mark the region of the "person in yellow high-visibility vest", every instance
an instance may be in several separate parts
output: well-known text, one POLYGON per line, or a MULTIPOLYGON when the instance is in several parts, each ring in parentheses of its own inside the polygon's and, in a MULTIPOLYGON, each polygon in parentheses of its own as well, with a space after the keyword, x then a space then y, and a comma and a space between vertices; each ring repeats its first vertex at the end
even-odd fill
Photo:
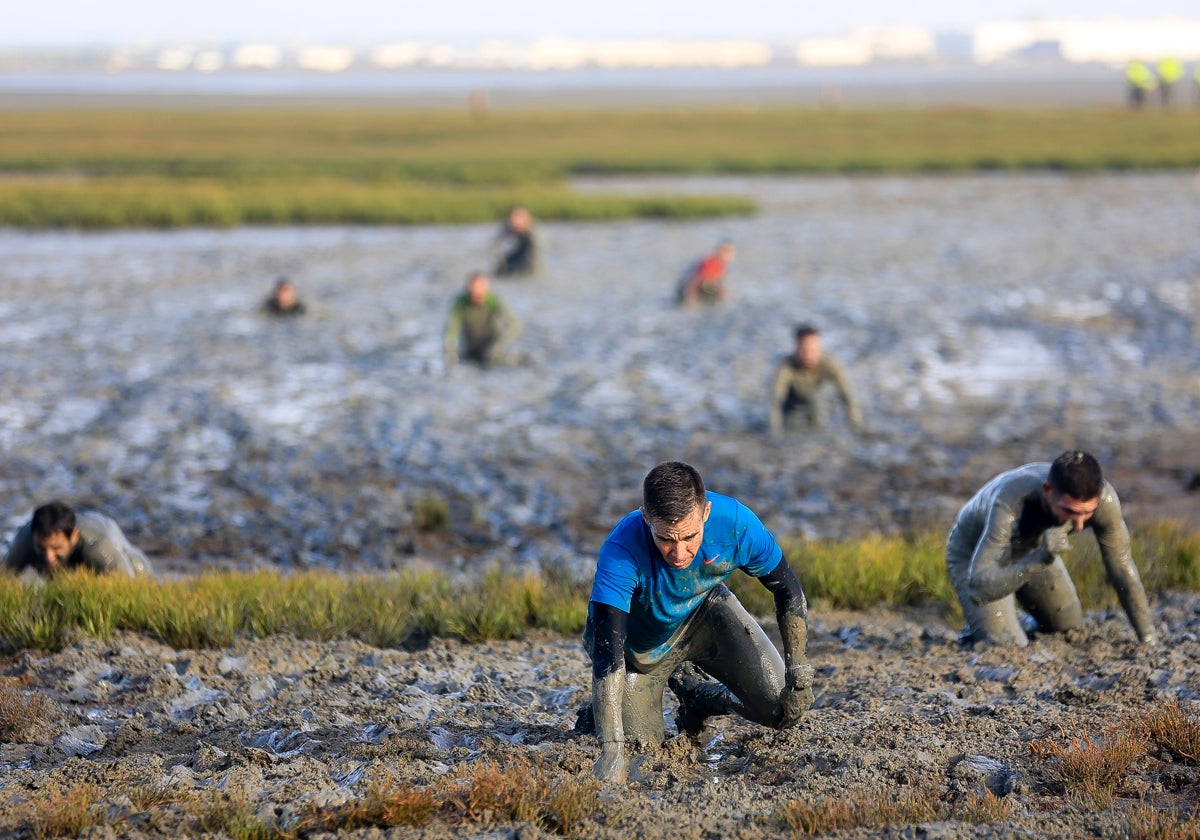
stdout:
POLYGON ((1158 85, 1158 80, 1153 70, 1143 62, 1139 60, 1131 60, 1126 67, 1126 77, 1129 87, 1129 98, 1130 106, 1135 109, 1140 109, 1145 103, 1148 93, 1153 91, 1158 85))
POLYGON ((1163 107, 1170 107, 1174 85, 1183 78, 1185 71, 1182 61, 1174 57, 1165 57, 1158 62, 1157 68, 1160 96, 1163 107))

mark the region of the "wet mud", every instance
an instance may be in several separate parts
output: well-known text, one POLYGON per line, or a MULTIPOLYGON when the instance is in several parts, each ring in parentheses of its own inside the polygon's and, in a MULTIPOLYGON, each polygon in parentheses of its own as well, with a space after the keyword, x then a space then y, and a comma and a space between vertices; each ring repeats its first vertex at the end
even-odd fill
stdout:
MULTIPOLYGON (((558 567, 586 578, 603 535, 636 501, 640 477, 658 460, 681 457, 699 466, 713 489, 742 498, 780 538, 948 528, 959 505, 993 473, 1079 445, 1104 462, 1131 524, 1170 515, 1200 526, 1200 352, 1195 323, 1200 287, 1200 188, 1181 175, 687 180, 663 188, 749 192, 763 204, 760 216, 739 220, 543 225, 543 272, 495 286, 525 326, 516 346, 528 363, 494 370, 442 367, 440 329, 467 271, 489 263, 494 228, 253 230, 85 234, 0 232, 2 522, 11 535, 37 501, 58 495, 108 511, 166 575, 212 567, 368 569, 434 567, 470 576, 497 562, 511 569, 558 567), (766 437, 766 393, 773 365, 798 320, 815 321, 849 374, 868 429, 856 437, 839 424, 779 441, 766 437), (726 305, 677 311, 670 296, 681 267, 725 236, 739 245, 726 305), (275 322, 255 311, 278 274, 295 281, 310 313, 275 322), (431 493, 448 502, 448 528, 422 532, 417 511, 431 493)), ((28 802, 52 785, 97 781, 117 826, 88 836, 159 836, 146 820, 126 820, 122 786, 153 785, 175 792, 241 791, 276 821, 310 802, 344 802, 384 769, 423 785, 481 757, 529 756, 569 774, 588 774, 597 744, 570 731, 591 677, 577 640, 540 635, 478 646, 437 639, 419 652, 273 638, 214 651, 176 651, 132 634, 4 661, 0 677, 49 701, 44 718, 21 738, 0 746, 0 825, 14 825, 28 802)), ((1143 652, 1120 611, 1094 612, 1070 638, 1040 637, 1026 649, 963 651, 939 613, 812 609, 810 647, 817 703, 798 728, 782 733, 722 718, 696 743, 675 734, 669 693, 666 745, 636 758, 633 780, 589 836, 778 837, 771 813, 791 801, 934 784, 949 802, 992 787, 1015 804, 1004 828, 933 822, 911 837, 1124 835, 1121 813, 1065 807, 1029 746, 1044 736, 1097 735, 1153 704, 1179 701, 1195 716, 1200 675, 1200 598, 1170 593, 1152 603, 1162 646, 1143 652)), ((1193 768, 1148 755, 1130 772, 1122 796, 1193 802, 1200 785, 1193 768)), ((582 189, 645 189, 646 183, 603 182, 582 189)), ((486 836, 540 836, 521 825, 486 836)), ((899 836, 858 829, 843 837, 899 836)), ((437 828, 387 836, 440 836, 437 828)))
POLYGON ((442 330, 449 305, 470 270, 493 263, 496 227, 352 228, 112 233, 0 233, 1 451, 5 460, 0 522, 11 534, 37 502, 57 495, 106 510, 164 571, 185 573, 206 567, 385 568, 427 565, 472 574, 493 563, 520 568, 560 567, 586 578, 598 544, 618 517, 636 505, 640 478, 657 461, 678 457, 697 464, 713 489, 742 498, 778 536, 841 536, 949 525, 957 508, 988 476, 1078 446, 1100 456, 1132 522, 1172 515, 1197 524, 1200 476, 1200 349, 1195 325, 1200 283, 1200 184, 1183 174, 1085 176, 1009 175, 940 178, 724 179, 581 183, 580 189, 730 191, 753 195, 763 212, 746 219, 542 224, 543 270, 531 279, 496 282, 496 290, 524 325, 514 348, 525 364, 492 370, 442 365, 442 330), (833 405, 827 429, 774 441, 765 435, 770 374, 797 321, 813 321, 847 370, 868 429, 859 436, 845 430, 833 405), (726 304, 681 312, 671 302, 674 281, 683 267, 726 236, 739 246, 726 304), (279 275, 293 279, 310 313, 274 322, 256 309, 279 275), (434 496, 448 504, 448 528, 422 532, 417 510, 434 496))

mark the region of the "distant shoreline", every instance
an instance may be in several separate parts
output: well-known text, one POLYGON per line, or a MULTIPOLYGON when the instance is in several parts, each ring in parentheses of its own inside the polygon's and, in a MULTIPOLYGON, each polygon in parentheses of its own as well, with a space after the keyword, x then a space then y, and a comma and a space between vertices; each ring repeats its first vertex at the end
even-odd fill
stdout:
MULTIPOLYGON (((0 109, 55 108, 201 108, 346 106, 351 107, 457 108, 473 105, 489 109, 559 107, 589 108, 660 106, 665 104, 823 107, 1122 107, 1126 98, 1121 71, 1104 66, 1055 64, 999 67, 972 65, 878 65, 850 68, 773 67, 750 70, 584 70, 567 72, 435 70, 337 74, 279 73, 0 74, 0 109)), ((1176 96, 1181 106, 1194 104, 1194 91, 1188 88, 1176 96)))

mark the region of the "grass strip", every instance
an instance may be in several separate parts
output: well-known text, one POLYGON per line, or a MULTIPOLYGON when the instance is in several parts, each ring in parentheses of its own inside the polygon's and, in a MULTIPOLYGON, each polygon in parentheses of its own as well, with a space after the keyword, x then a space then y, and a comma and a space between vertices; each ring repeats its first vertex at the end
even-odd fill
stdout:
POLYGON ((1070 171, 1192 169, 1200 166, 1200 112, 1193 109, 1139 113, 1113 109, 886 109, 725 108, 503 111, 480 117, 450 110, 324 109, 204 110, 9 110, 0 116, 0 225, 27 228, 83 228, 213 226, 252 224, 404 224, 463 223, 497 219, 512 204, 525 203, 541 219, 689 218, 754 212, 753 203, 736 196, 593 196, 571 192, 567 180, 578 175, 842 174, 1041 170, 1070 171))
MULTIPOLYGON (((392 573, 340 575, 332 572, 208 572, 183 579, 133 579, 74 572, 30 585, 17 577, 0 577, 0 650, 61 649, 82 636, 105 639, 118 630, 146 633, 176 648, 220 648, 240 638, 258 638, 285 633, 307 639, 354 638, 378 647, 414 646, 434 636, 476 641, 514 638, 531 629, 542 628, 573 635, 582 631, 591 586, 556 573, 517 575, 495 570, 474 582, 458 583, 437 573, 392 573)), ((962 617, 946 576, 941 535, 929 533, 911 537, 870 536, 852 541, 789 542, 784 548, 816 610, 824 607, 863 609, 875 605, 898 607, 931 602, 943 604, 949 623, 962 617)), ((1200 535, 1175 522, 1165 521, 1134 530, 1133 549, 1148 592, 1200 588, 1200 535)), ((1103 569, 1091 536, 1079 536, 1069 564, 1086 610, 1114 604, 1116 595, 1103 581, 1103 569)), ((771 594, 746 575, 733 575, 729 584, 754 615, 773 616, 771 594)))

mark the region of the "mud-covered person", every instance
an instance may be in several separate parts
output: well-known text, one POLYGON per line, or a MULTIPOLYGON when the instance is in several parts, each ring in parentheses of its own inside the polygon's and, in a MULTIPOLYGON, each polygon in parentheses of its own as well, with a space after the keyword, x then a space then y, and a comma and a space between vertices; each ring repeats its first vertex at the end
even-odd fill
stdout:
POLYGON ((676 293, 679 305, 686 307, 698 303, 715 304, 725 299, 726 295, 725 282, 729 267, 735 257, 736 251, 732 241, 722 241, 715 250, 698 261, 685 272, 679 283, 676 293))
POLYGON ((450 368, 462 359, 485 367, 496 364, 504 364, 517 361, 507 355, 507 348, 518 332, 517 324, 501 301, 492 291, 489 277, 484 272, 476 272, 468 276, 465 290, 456 297, 451 307, 444 334, 444 348, 446 367, 450 368))
POLYGON ((32 568, 41 576, 50 577, 63 570, 86 568, 98 573, 121 573, 131 577, 152 574, 152 568, 145 554, 131 544, 115 521, 101 513, 89 510, 76 511, 70 505, 56 499, 35 509, 30 520, 17 530, 5 556, 4 569, 17 575, 27 568, 32 568))
POLYGON ((626 515, 609 534, 599 551, 584 641, 593 663, 592 720, 602 750, 593 771, 602 781, 625 783, 629 772, 628 747, 658 746, 664 741, 663 694, 668 685, 681 701, 676 723, 681 733, 699 734, 707 717, 734 713, 767 727, 782 728, 795 724, 812 704, 813 669, 807 664, 807 605, 801 586, 778 544, 752 511, 733 498, 708 492, 696 469, 678 461, 658 464, 644 477, 642 508, 626 515), (756 577, 774 596, 784 656, 723 582, 738 569, 756 577))
POLYGON ((853 431, 862 429, 861 412, 852 395, 845 373, 838 361, 824 351, 819 330, 810 324, 800 324, 795 329, 793 351, 779 361, 772 383, 768 421, 769 430, 772 436, 779 436, 788 428, 813 428, 821 426, 824 420, 820 395, 821 388, 833 387, 844 407, 847 421, 853 431))
POLYGON ((1061 556, 1072 548, 1068 535, 1090 528, 1096 537, 1109 582, 1113 586, 1140 642, 1151 646, 1157 642, 1149 606, 1131 551, 1129 535, 1116 492, 1103 476, 1096 457, 1081 451, 1066 451, 1051 463, 1031 463, 998 475, 982 487, 962 508, 948 537, 946 553, 948 572, 967 620, 962 637, 964 643, 984 642, 1025 647, 1030 632, 1065 632, 1083 626, 1081 602, 1061 556), (1028 613, 1018 617, 1017 603, 1028 613))
POLYGON ((495 272, 498 277, 524 276, 534 273, 537 268, 538 251, 533 226, 533 218, 528 209, 522 206, 516 206, 511 209, 505 220, 500 233, 500 238, 504 251, 497 264, 495 272))
POLYGON ((262 308, 263 312, 269 315, 291 317, 303 315, 307 310, 306 305, 299 299, 297 291, 293 283, 284 278, 280 278, 276 282, 267 298, 263 301, 262 308))

